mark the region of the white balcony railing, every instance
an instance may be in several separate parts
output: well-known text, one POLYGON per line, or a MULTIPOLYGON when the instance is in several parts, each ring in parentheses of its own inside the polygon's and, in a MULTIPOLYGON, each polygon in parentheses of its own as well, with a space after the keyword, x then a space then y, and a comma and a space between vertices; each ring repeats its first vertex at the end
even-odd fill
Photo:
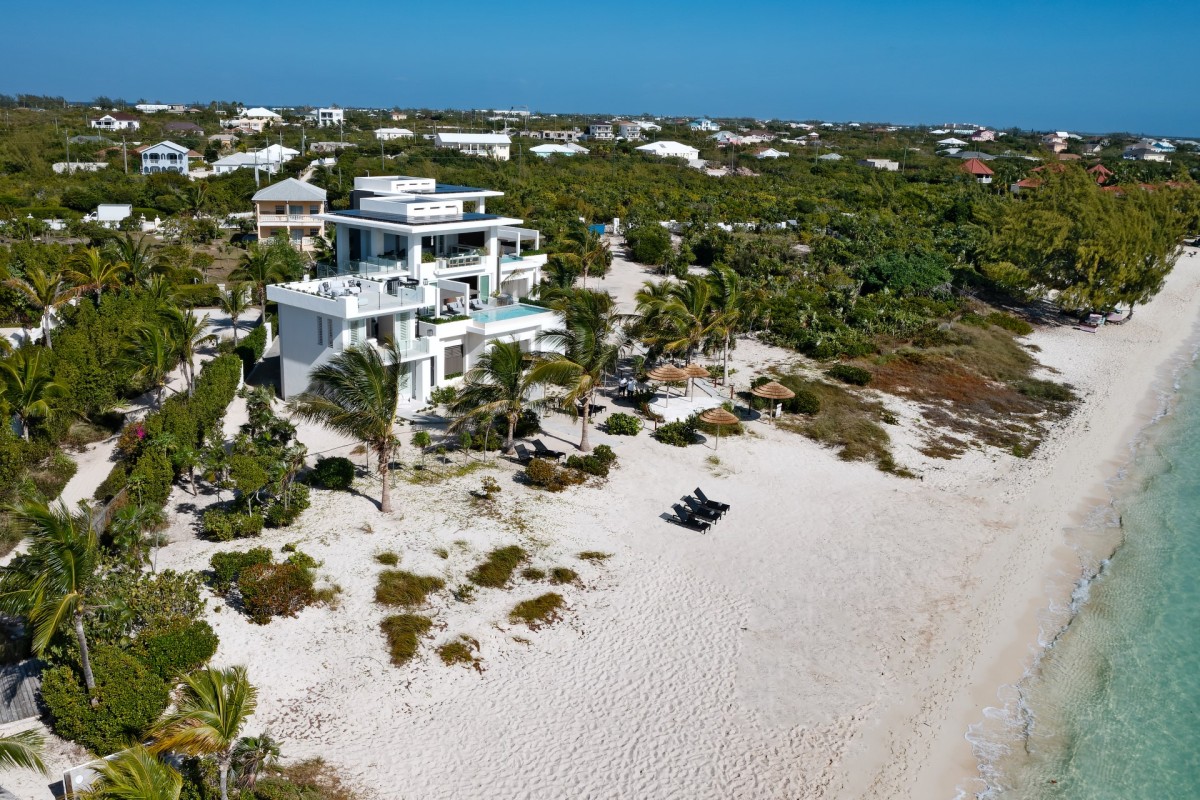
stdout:
POLYGON ((369 258, 364 260, 350 260, 344 265, 331 264, 326 262, 317 262, 315 272, 316 277, 333 277, 347 275, 380 274, 385 273, 402 273, 407 271, 407 262, 403 260, 378 258, 369 258))
POLYGON ((259 216, 260 224, 272 223, 276 224, 281 223, 303 224, 310 225, 320 225, 324 223, 316 215, 302 214, 263 214, 259 216))
POLYGON ((410 288, 400 287, 392 292, 364 291, 358 295, 358 306, 360 311, 367 310, 392 310, 406 307, 412 308, 424 305, 424 292, 418 288, 410 288))

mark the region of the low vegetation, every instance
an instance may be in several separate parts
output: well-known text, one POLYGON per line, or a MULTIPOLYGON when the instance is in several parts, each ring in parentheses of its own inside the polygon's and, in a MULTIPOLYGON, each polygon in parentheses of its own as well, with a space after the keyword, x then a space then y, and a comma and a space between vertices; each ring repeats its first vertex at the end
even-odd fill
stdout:
POLYGON ((489 552, 485 561, 479 564, 466 575, 471 583, 481 587, 490 588, 501 588, 507 585, 517 567, 526 560, 528 554, 523 548, 515 545, 496 549, 489 552))
POLYGON ((375 592, 375 601, 383 605, 413 607, 424 604, 428 595, 445 588, 445 580, 435 576, 424 576, 401 570, 385 570, 380 574, 375 592))
POLYGON ((463 665, 479 669, 479 643, 476 639, 461 633, 458 637, 439 646, 436 651, 443 664, 448 666, 463 665))
POLYGON ((558 585, 575 583, 578 579, 578 575, 575 571, 565 567, 553 567, 550 572, 550 583, 558 585))
POLYGON ((564 605, 564 600, 562 596, 556 593, 546 593, 535 598, 518 603, 510 613, 510 621, 516 623, 522 623, 535 630, 541 627, 551 624, 560 618, 560 611, 564 605))
POLYGON ((399 555, 391 551, 386 551, 375 554, 375 560, 379 563, 388 566, 395 566, 399 563, 400 559, 399 555))
POLYGON ((577 558, 594 563, 601 563, 610 558, 612 554, 599 551, 583 551, 577 554, 577 558))
POLYGON ((401 614, 387 617, 380 624, 386 639, 391 660, 394 665, 402 666, 412 659, 418 651, 420 639, 427 634, 432 626, 432 621, 429 617, 411 614, 401 614))

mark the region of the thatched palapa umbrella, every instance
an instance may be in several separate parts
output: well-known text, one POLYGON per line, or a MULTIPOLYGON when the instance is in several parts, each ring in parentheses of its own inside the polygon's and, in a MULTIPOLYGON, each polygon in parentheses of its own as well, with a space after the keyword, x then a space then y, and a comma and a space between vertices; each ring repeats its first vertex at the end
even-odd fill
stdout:
POLYGON ((772 401, 772 411, 771 415, 773 418, 775 405, 778 401, 794 398, 796 394, 791 390, 776 381, 771 381, 751 389, 751 394, 772 401))
POLYGON ((709 377, 711 373, 704 367, 695 363, 690 363, 683 369, 689 375, 691 388, 690 397, 694 397, 694 383, 696 378, 702 378, 709 377))
POLYGON ((669 402, 669 384, 677 382, 687 381, 689 377, 688 373, 684 370, 669 364, 663 364, 649 371, 646 375, 652 380, 668 384, 666 400, 664 406, 669 402))
POLYGON ((699 417, 701 421, 716 426, 717 429, 715 450, 719 447, 720 430, 720 426, 725 425, 735 424, 739 422, 739 418, 722 407, 716 407, 702 412, 699 417))

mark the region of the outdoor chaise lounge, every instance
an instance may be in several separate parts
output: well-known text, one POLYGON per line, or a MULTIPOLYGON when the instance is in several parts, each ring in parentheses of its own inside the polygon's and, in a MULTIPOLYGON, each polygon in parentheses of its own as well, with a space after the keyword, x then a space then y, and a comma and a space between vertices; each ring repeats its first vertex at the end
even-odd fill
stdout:
POLYGON ((544 443, 539 439, 535 439, 530 443, 533 445, 536 457, 549 458, 556 460, 560 459, 566 455, 565 452, 553 450, 546 447, 544 443))
POLYGON ((686 496, 684 501, 694 515, 701 518, 715 523, 722 517, 724 512, 705 506, 704 504, 690 496, 686 496))
POLYGON ((694 491, 695 497, 706 506, 722 512, 727 512, 730 508, 729 504, 712 500, 707 497, 701 488, 697 487, 694 491))
POLYGON ((470 302, 470 306, 472 310, 476 311, 480 311, 485 310, 486 306, 478 300, 472 299, 470 302))
POLYGON ((527 449, 524 444, 517 443, 514 447, 518 461, 521 463, 527 463, 536 456, 527 449))
POLYGON ((710 523, 698 519, 678 503, 673 506, 675 512, 671 521, 682 526, 702 533, 706 533, 712 525, 710 523))

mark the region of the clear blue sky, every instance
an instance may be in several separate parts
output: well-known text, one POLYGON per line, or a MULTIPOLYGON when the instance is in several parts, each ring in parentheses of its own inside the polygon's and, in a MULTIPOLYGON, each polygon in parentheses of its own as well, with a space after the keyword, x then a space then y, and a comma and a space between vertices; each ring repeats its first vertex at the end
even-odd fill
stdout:
POLYGON ((581 4, 562 2, 473 3, 430 0, 265 0, 188 3, 130 0, 112 6, 62 0, 4 4, 4 46, 0 51, 0 91, 59 95, 82 101, 99 95, 156 101, 235 100, 254 105, 335 104, 346 106, 465 108, 525 106, 537 110, 941 123, 951 121, 1037 128, 1200 135, 1196 2, 1055 1, 933 2, 926 0, 816 2, 675 0, 581 4))

